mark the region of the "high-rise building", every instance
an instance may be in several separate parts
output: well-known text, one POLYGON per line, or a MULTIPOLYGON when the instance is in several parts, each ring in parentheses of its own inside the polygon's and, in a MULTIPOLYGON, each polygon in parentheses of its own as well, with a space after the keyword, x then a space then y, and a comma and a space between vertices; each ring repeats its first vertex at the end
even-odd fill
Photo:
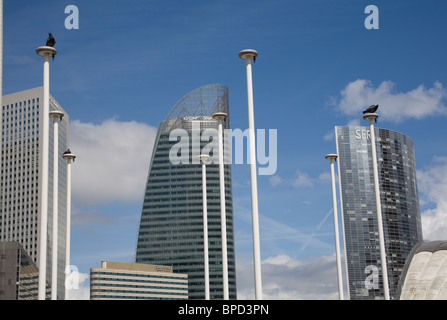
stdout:
POLYGON ((91 268, 90 277, 90 300, 181 300, 188 299, 188 278, 186 274, 181 274, 173 273, 172 267, 146 264, 130 263, 103 261, 100 268, 91 268))
MULTIPOLYGON (((53 203, 52 199, 53 183, 53 123, 49 115, 42 115, 43 87, 40 87, 6 95, 2 97, 1 128, 1 148, 0 207, 0 241, 18 241, 34 262, 38 265, 40 229, 39 222, 39 190, 41 169, 39 161, 41 150, 42 131, 40 130, 43 116, 49 117, 49 152, 48 207, 47 282, 51 283, 52 221, 53 203)), ((68 116, 66 112, 59 124, 59 130, 58 149, 61 153, 58 166, 59 201, 58 206, 58 299, 64 299, 66 232, 66 163, 61 154, 67 149, 68 127, 68 116)), ((64 111, 54 98, 50 95, 50 111, 64 111)))
MULTIPOLYGON (((211 141, 206 137, 206 129, 216 129, 219 123, 211 117, 215 112, 226 112, 229 116, 228 89, 221 85, 208 85, 199 88, 186 95, 173 107, 166 120, 160 123, 155 142, 148 174, 139 228, 136 252, 136 262, 172 266, 175 273, 188 274, 189 299, 205 299, 202 185, 202 169, 198 157, 203 148, 211 141), (183 146, 180 156, 173 146, 178 146, 180 142, 183 146), (179 142, 176 134, 187 133, 179 142), (177 133, 170 137, 177 129, 177 133), (181 162, 177 164, 179 157, 181 162)), ((209 254, 210 299, 223 299, 223 285, 220 194, 219 183, 219 163, 206 165, 209 254)), ((231 166, 225 163, 225 197, 228 263, 229 299, 236 299, 236 290, 233 221, 231 166)), ((223 122, 223 128, 229 129, 229 117, 223 122)))
MULTIPOLYGON (((38 268, 23 248, 18 242, 0 241, 0 300, 38 300, 38 268)), ((47 284, 47 292, 46 296, 50 298, 50 289, 47 284)))
MULTIPOLYGON (((351 300, 384 299, 380 253, 377 222, 370 134, 369 128, 360 126, 337 126, 335 130, 337 146, 342 218, 344 233, 345 252, 348 280, 348 288, 351 300)), ((390 295, 390 299, 394 297, 400 277, 408 255, 414 246, 422 239, 421 220, 419 207, 416 177, 414 148, 412 140, 404 134, 386 129, 375 128, 379 184, 390 295)))

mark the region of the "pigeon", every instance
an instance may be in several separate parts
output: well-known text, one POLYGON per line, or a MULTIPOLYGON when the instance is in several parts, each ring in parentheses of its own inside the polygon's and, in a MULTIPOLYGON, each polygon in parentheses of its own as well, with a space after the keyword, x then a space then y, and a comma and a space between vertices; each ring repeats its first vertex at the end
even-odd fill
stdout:
MULTIPOLYGON (((46 42, 46 46, 53 47, 54 47, 54 46, 56 42, 55 38, 53 37, 52 33, 49 33, 49 36, 46 42)), ((54 61, 54 53, 52 56, 52 57, 54 61)))
POLYGON ((56 42, 52 34, 53 33, 49 33, 49 36, 46 43, 46 46, 54 47, 54 46, 56 42))
POLYGON ((373 113, 378 109, 378 105, 372 105, 369 107, 364 111, 363 110, 363 114, 368 113, 373 113))

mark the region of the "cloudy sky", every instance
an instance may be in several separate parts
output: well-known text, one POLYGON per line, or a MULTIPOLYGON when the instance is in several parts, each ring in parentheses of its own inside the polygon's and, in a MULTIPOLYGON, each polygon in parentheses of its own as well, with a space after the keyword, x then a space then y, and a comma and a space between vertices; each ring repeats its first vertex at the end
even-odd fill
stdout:
MULTIPOLYGON (((51 93, 70 115, 70 147, 77 156, 73 169, 73 217, 71 262, 80 272, 81 287, 71 292, 72 299, 88 299, 89 268, 99 266, 102 260, 133 262, 145 181, 157 127, 179 100, 195 88, 218 82, 229 87, 231 127, 247 129, 247 109, 245 64, 237 55, 241 49, 254 48, 260 53, 253 67, 255 122, 257 129, 277 129, 277 169, 275 173, 258 177, 263 289, 265 299, 337 299, 337 290, 329 164, 324 155, 335 152, 334 125, 365 124, 360 111, 372 104, 380 104, 378 126, 407 134, 414 140, 424 239, 447 239, 447 182, 446 103, 447 88, 445 2, 437 0, 385 1, 343 0, 173 1, 147 0, 43 1, 4 1, 4 57, 3 94, 42 86, 42 60, 34 53, 37 47, 45 44, 48 31, 55 35, 58 53, 51 65, 51 93), (79 29, 67 29, 65 21, 71 14, 64 11, 71 4, 79 9, 79 29), (378 9, 377 29, 366 28, 371 12, 364 10, 370 4, 378 9)), ((233 165, 233 185, 238 299, 254 298, 253 279, 249 168, 247 164, 233 165)))

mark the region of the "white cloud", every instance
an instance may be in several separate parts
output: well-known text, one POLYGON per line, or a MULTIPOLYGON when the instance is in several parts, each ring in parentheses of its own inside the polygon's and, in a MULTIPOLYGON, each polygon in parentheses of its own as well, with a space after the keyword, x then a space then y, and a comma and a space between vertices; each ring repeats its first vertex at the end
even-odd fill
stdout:
POLYGON ((274 187, 280 185, 282 182, 282 178, 278 175, 274 175, 269 178, 269 181, 270 185, 274 187))
POLYGON ((298 170, 297 170, 292 184, 296 187, 308 187, 313 186, 313 182, 312 180, 307 173, 304 173, 298 170))
POLYGON ((411 118, 419 119, 438 114, 447 114, 447 109, 443 102, 447 95, 447 91, 440 82, 436 81, 432 88, 426 88, 423 84, 410 91, 406 92, 395 92, 395 84, 391 81, 384 81, 375 89, 370 80, 358 79, 348 84, 341 92, 341 99, 338 103, 337 107, 344 113, 348 115, 358 115, 367 107, 373 104, 379 104, 380 118, 397 122, 411 118))
MULTIPOLYGON (((287 255, 278 255, 264 260, 261 265, 262 275, 262 285, 263 299, 270 300, 335 300, 339 298, 338 291, 336 267, 335 256, 324 256, 312 258, 304 260, 296 260, 287 255)), ((237 271, 238 299, 243 300, 254 299, 254 291, 253 264, 245 258, 238 257, 237 261, 237 271)))
POLYGON ((128 201, 141 200, 152 150, 156 134, 156 129, 146 124, 134 122, 120 122, 113 119, 109 119, 100 124, 83 123, 78 120, 70 122, 70 149, 77 157, 72 167, 72 187, 73 199, 79 205, 94 205, 117 201, 128 201))
POLYGON ((76 282, 68 291, 68 295, 67 300, 90 300, 90 288, 88 278, 89 280, 89 275, 84 273, 74 272, 71 276, 76 280, 76 282))
POLYGON ((330 141, 334 140, 335 136, 335 134, 334 130, 332 130, 328 132, 323 136, 324 141, 325 140, 326 141, 330 141))
POLYGON ((326 171, 322 173, 319 176, 319 180, 322 181, 326 181, 330 182, 331 180, 331 176, 330 172, 326 171))
POLYGON ((424 239, 431 240, 447 240, 447 157, 435 158, 434 165, 431 167, 417 172, 418 182, 418 188, 421 194, 421 203, 434 204, 434 208, 425 210, 421 215, 422 219, 423 233, 424 239))

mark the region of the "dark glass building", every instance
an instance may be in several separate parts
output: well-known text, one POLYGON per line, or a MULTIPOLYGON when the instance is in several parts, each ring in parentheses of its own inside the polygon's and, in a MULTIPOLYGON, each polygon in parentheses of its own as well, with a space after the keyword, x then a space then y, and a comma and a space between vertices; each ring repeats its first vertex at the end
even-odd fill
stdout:
MULTIPOLYGON (((335 128, 337 147, 342 217, 344 232, 345 253, 348 278, 348 288, 351 300, 384 299, 377 221, 372 158, 369 127, 353 126, 338 126, 335 128)), ((416 178, 414 148, 412 140, 404 134, 389 130, 375 128, 379 183, 390 294, 390 299, 394 298, 401 273, 410 252, 415 245, 422 240, 421 220, 420 216, 416 178)))
MULTIPOLYGON (((197 155, 212 141, 202 135, 206 129, 218 129, 218 122, 211 117, 215 112, 224 112, 229 115, 228 96, 228 89, 220 85, 207 85, 193 91, 181 99, 170 112, 166 120, 160 123, 155 142, 148 174, 138 234, 135 262, 151 264, 172 266, 174 273, 188 274, 188 299, 205 299, 202 189, 202 167, 197 155), (179 140, 176 133, 184 132, 186 136, 179 140), (177 152, 180 143, 183 148, 179 157, 177 152)), ((221 240, 219 164, 206 165, 209 254, 210 299, 223 299, 222 249, 221 240)), ((229 292, 229 299, 236 299, 236 291, 231 170, 231 165, 225 164, 225 186, 229 292)), ((229 129, 229 116, 223 124, 223 129, 229 129)))

